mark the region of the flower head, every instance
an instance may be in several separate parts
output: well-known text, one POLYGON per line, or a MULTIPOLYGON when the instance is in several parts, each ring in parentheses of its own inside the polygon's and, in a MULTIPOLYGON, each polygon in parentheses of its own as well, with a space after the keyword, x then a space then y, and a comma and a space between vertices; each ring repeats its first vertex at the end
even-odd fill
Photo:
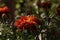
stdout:
POLYGON ((45 8, 51 8, 51 4, 53 4, 49 1, 45 2, 41 2, 41 0, 40 1, 40 2, 39 6, 45 8))
POLYGON ((9 6, 3 6, 5 7, 0 7, 0 21, 4 20, 1 18, 5 16, 3 15, 8 16, 6 17, 10 19, 10 13, 9 15, 10 9, 7 7, 9 6))
POLYGON ((33 29, 31 28, 36 29, 36 27, 35 26, 39 24, 41 25, 41 21, 36 17, 32 15, 30 16, 24 16, 19 19, 16 21, 15 20, 14 26, 16 26, 21 29, 33 29))
POLYGON ((59 15, 60 17, 60 4, 57 8, 57 15, 59 15))
POLYGON ((9 11, 9 9, 6 5, 5 7, 1 7, 0 9, 0 13, 10 12, 9 11))
POLYGON ((46 8, 51 8, 51 3, 52 2, 48 1, 44 3, 43 7, 46 8))

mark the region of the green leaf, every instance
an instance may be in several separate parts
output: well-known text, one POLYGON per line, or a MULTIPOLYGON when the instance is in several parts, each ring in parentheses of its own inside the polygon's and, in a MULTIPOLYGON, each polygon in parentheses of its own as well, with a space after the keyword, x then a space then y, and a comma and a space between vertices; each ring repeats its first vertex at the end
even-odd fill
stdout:
POLYGON ((16 5, 17 10, 19 7, 20 9, 20 4, 18 2, 16 5))
POLYGON ((24 1, 22 0, 18 0, 22 3, 24 1))

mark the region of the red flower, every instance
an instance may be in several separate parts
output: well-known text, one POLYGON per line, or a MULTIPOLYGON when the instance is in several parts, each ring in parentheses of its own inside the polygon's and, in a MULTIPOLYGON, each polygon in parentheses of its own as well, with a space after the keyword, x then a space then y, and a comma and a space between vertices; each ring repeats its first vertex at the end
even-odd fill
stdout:
POLYGON ((10 12, 9 11, 9 9, 6 5, 5 7, 1 7, 0 9, 0 13, 10 12))
POLYGON ((53 4, 49 1, 41 3, 41 0, 40 0, 40 4, 37 6, 45 8, 51 8, 51 4, 53 4))
POLYGON ((57 8, 57 15, 60 16, 60 4, 57 8))
POLYGON ((10 11, 8 7, 9 6, 3 6, 5 7, 0 7, 0 21, 2 21, 2 17, 4 17, 3 14, 5 14, 5 16, 8 16, 6 17, 10 19, 10 16, 9 11, 10 11))
POLYGON ((6 5, 3 9, 4 12, 9 12, 9 9, 6 5))
POLYGON ((32 15, 33 16, 24 16, 17 20, 14 24, 14 26, 16 26, 21 29, 30 29, 35 30, 36 29, 36 25, 40 24, 41 26, 41 21, 36 17, 32 15))
POLYGON ((44 3, 43 7, 46 8, 51 8, 51 3, 52 2, 48 1, 44 3))
POLYGON ((0 8, 0 12, 3 12, 3 8, 0 8))

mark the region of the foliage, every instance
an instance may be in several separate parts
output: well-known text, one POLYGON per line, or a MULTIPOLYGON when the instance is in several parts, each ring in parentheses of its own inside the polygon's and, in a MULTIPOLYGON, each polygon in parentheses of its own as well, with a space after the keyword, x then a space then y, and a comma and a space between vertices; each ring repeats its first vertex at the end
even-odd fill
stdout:
POLYGON ((58 0, 50 0, 52 1, 48 0, 42 0, 44 1, 40 0, 14 0, 14 2, 13 3, 6 1, 8 2, 1 0, 0 3, 1 1, 0 6, 0 40, 39 40, 40 37, 39 36, 41 33, 41 40, 60 40, 60 1, 58 0), (13 6, 10 6, 11 5, 13 6))

